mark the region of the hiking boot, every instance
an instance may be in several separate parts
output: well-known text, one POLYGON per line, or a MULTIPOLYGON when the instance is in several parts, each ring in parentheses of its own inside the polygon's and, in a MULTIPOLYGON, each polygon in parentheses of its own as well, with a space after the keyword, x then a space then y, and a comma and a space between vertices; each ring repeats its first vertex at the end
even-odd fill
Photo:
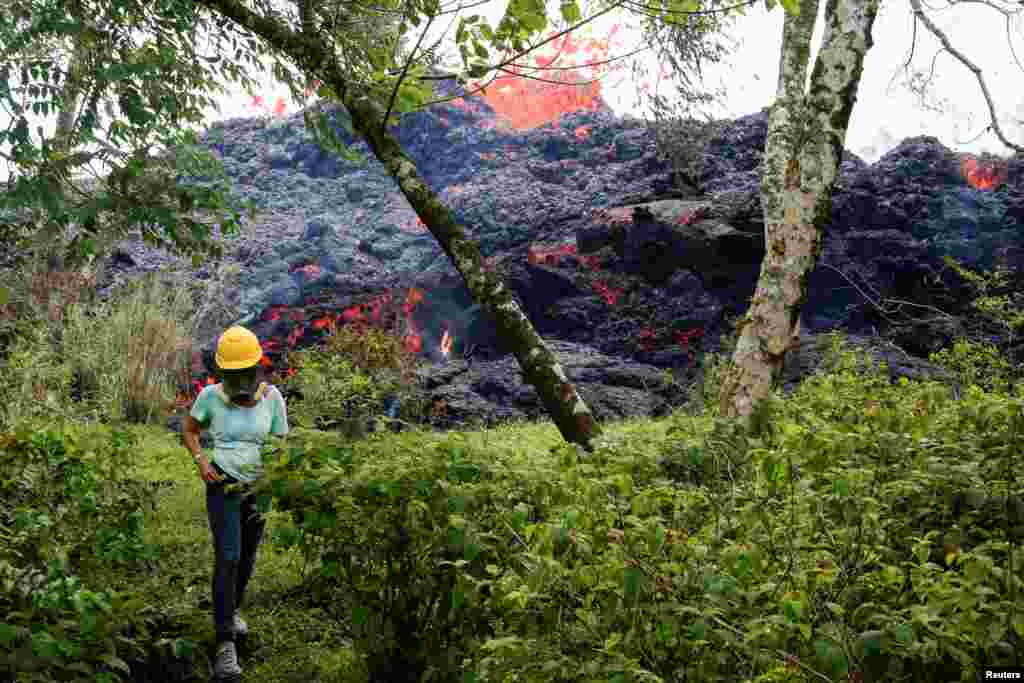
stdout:
POLYGON ((240 612, 237 608, 233 613, 232 622, 232 628, 236 636, 246 636, 248 633, 248 628, 246 622, 240 617, 240 612))
POLYGON ((214 669, 214 675, 216 679, 231 678, 236 678, 241 675, 242 670, 238 664, 236 651, 234 643, 229 641, 218 643, 214 669))

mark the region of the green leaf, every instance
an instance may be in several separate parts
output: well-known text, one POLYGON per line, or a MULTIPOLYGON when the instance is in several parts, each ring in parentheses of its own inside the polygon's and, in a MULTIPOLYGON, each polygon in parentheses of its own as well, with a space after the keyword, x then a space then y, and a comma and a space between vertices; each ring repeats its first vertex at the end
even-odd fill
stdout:
POLYGON ((474 561, 481 553, 481 547, 477 544, 471 542, 466 544, 464 547, 464 558, 470 562, 474 561))
POLYGON ((0 622, 0 643, 6 643, 15 640, 19 635, 20 628, 9 624, 0 622))
POLYGON ((639 592, 642 573, 640 569, 636 567, 627 567, 624 571, 624 592, 628 595, 635 595, 639 592))
POLYGON ((775 482, 782 481, 785 477, 785 464, 775 458, 768 457, 762 462, 762 470, 764 475, 769 482, 775 482))
POLYGON ((803 615, 803 610, 804 606, 802 602, 798 600, 784 600, 783 605, 783 610, 784 614, 789 621, 796 623, 800 621, 803 615))
POLYGON ((360 626, 365 625, 369 619, 369 609, 363 606, 358 606, 353 609, 352 620, 353 624, 360 626))
POLYGON ((650 547, 652 553, 663 546, 666 538, 666 533, 664 527, 658 524, 655 528, 649 543, 650 547))
POLYGON ((751 554, 746 552, 738 555, 735 563, 734 570, 737 576, 741 578, 747 577, 753 573, 753 559, 751 554))
POLYGON ((893 635, 896 640, 902 643, 908 643, 913 641, 915 634, 913 625, 908 623, 902 623, 893 630, 893 635))
POLYGON ((632 477, 628 474, 621 474, 612 481, 618 489, 620 495, 626 497, 631 495, 633 484, 632 477))
POLYGON ((715 575, 707 579, 705 583, 705 588, 707 592, 715 594, 726 594, 734 592, 737 586, 735 578, 729 575, 715 575))
POLYGON ((516 636, 507 636, 505 637, 488 639, 482 646, 483 649, 490 651, 507 648, 507 647, 520 645, 522 639, 516 636))
POLYGON ((560 8, 563 20, 569 24, 573 24, 579 22, 581 18, 581 13, 578 4, 573 0, 567 2, 563 1, 560 8))
POLYGON ((515 530, 520 531, 528 520, 529 510, 528 506, 524 503, 518 503, 511 515, 511 524, 515 530))
POLYGON ((783 6, 787 13, 795 17, 800 15, 800 0, 780 0, 783 6))

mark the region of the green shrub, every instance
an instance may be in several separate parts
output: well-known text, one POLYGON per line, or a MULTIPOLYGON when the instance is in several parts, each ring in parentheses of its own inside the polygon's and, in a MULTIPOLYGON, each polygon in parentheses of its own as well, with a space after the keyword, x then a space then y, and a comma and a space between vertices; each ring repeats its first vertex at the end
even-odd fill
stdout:
POLYGON ((0 432, 0 523, 6 530, 0 542, 0 590, 0 662, 20 680, 81 680, 82 673, 98 682, 126 681, 134 654, 141 651, 145 660, 146 643, 136 642, 134 634, 140 632, 138 610, 146 601, 128 591, 93 590, 78 577, 88 568, 103 567, 106 571, 147 570, 160 551, 144 541, 143 515, 140 501, 146 500, 148 486, 125 477, 124 463, 135 456, 136 442, 130 433, 101 426, 84 428, 25 419, 14 431, 0 432))
POLYGON ((995 345, 988 343, 978 343, 965 339, 956 340, 953 346, 931 354, 929 360, 953 372, 962 386, 976 385, 990 391, 1005 393, 1009 391, 1014 381, 1014 369, 1003 354, 995 345))
POLYGON ((676 112, 671 110, 668 105, 661 103, 661 107, 655 110, 657 119, 650 125, 655 133, 656 146, 659 156, 672 164, 677 186, 682 187, 688 186, 696 188, 700 188, 704 170, 704 153, 711 140, 725 130, 729 125, 725 122, 703 121, 692 118, 683 118, 676 112))
POLYGON ((416 397, 414 373, 417 362, 415 356, 404 348, 401 339, 384 331, 358 325, 346 325, 331 334, 322 348, 297 352, 289 356, 289 364, 297 370, 288 383, 300 391, 303 399, 290 406, 290 414, 299 426, 315 428, 350 430, 361 436, 366 418, 382 414, 386 397, 399 397, 403 419, 418 419, 422 413, 422 402, 416 397))
POLYGON ((94 306, 91 316, 78 306, 70 310, 64 334, 65 343, 61 361, 71 370, 96 376, 98 388, 95 399, 84 398, 80 403, 82 408, 116 421, 121 420, 144 423, 163 421, 174 409, 178 385, 187 383, 191 375, 192 342, 190 333, 193 302, 189 288, 171 288, 160 280, 161 273, 155 272, 127 285, 115 302, 94 306))
POLYGON ((938 383, 889 382, 884 367, 872 371, 864 355, 844 350, 785 401, 774 399, 770 426, 754 439, 727 420, 678 414, 655 458, 649 459, 628 442, 601 445, 591 458, 581 459, 561 445, 543 497, 547 521, 513 526, 526 547, 510 541, 490 597, 501 614, 500 626, 473 657, 477 681, 568 680, 582 673, 587 679, 748 681, 793 680, 972 680, 977 662, 1003 662, 1024 633, 1024 583, 1014 573, 1024 559, 1019 543, 1024 537, 1024 487, 1015 458, 1024 442, 1024 402, 972 389, 958 402, 938 383), (971 498, 973 490, 994 491, 974 503, 956 512, 950 501, 971 498))
MULTIPOLYGON (((988 273, 977 273, 963 266, 948 255, 943 262, 971 284, 976 294, 971 306, 981 318, 982 325, 994 325, 1008 333, 1006 348, 1013 349, 1019 332, 1024 326, 1024 293, 1015 290, 1019 285, 1012 281, 1012 273, 1008 269, 998 268, 988 273)), ((1020 367, 1017 359, 1006 355, 1006 349, 998 349, 986 340, 983 332, 966 339, 957 340, 952 349, 944 349, 933 356, 933 360, 960 374, 964 383, 976 383, 991 390, 1004 391, 1020 377, 1020 367)))
POLYGON ((505 491, 517 488, 515 483, 497 475, 486 454, 468 451, 457 434, 435 448, 426 448, 420 437, 405 433, 387 445, 387 458, 373 450, 373 441, 314 450, 292 449, 287 459, 269 457, 266 477, 257 490, 269 491, 282 500, 273 507, 291 511, 297 527, 283 529, 272 539, 275 544, 301 547, 313 570, 306 585, 315 602, 326 606, 331 616, 350 625, 354 648, 369 670, 370 681, 457 681, 469 648, 491 632, 491 612, 482 605, 478 591, 465 577, 485 583, 501 559, 502 545, 489 531, 501 519, 498 507, 505 491))

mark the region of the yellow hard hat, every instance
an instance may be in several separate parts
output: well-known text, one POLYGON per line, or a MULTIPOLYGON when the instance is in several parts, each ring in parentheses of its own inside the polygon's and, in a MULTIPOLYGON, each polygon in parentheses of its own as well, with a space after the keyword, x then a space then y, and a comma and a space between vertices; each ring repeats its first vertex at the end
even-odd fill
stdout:
POLYGON ((234 326, 227 329, 219 339, 215 359, 218 367, 224 370, 232 370, 248 368, 257 364, 263 356, 263 352, 257 337, 247 328, 240 326, 234 326))

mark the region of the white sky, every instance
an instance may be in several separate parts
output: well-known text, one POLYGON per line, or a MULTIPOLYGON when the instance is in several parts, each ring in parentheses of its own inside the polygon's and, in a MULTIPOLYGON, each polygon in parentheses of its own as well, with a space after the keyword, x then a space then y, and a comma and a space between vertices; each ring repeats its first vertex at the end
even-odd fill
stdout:
MULTIPOLYGON (((906 87, 907 76, 902 68, 910 52, 913 27, 909 3, 904 0, 885 0, 873 28, 874 46, 869 50, 845 146, 872 163, 907 136, 932 135, 956 152, 1011 154, 990 131, 971 142, 989 123, 989 113, 977 81, 970 71, 947 53, 938 54, 928 102, 947 111, 939 112, 926 110, 906 87)), ((1004 15, 978 3, 955 7, 939 4, 927 13, 951 40, 952 44, 982 69, 1004 134, 1014 143, 1024 145, 1024 73, 1013 61, 1014 52, 1024 65, 1024 22, 1019 15, 1011 19, 1009 40, 1004 15)), ((704 69, 706 88, 726 87, 725 106, 709 110, 716 117, 735 117, 755 112, 773 101, 777 87, 783 16, 781 6, 768 12, 762 2, 737 19, 727 35, 740 42, 728 62, 704 69)), ((604 89, 604 97, 618 113, 643 114, 633 108, 636 85, 625 78, 617 88, 608 87, 619 76, 611 75, 604 89)), ((209 111, 209 120, 254 115, 247 95, 238 88, 232 94, 218 99, 222 112, 209 111)), ((928 73, 940 43, 920 25, 911 70, 928 73)), ((288 114, 296 109, 287 89, 267 73, 262 81, 264 101, 270 104, 279 94, 289 103, 288 114)), ((596 38, 606 35, 614 23, 637 23, 635 16, 610 14, 597 20, 588 34, 596 38)), ((496 26, 508 0, 496 0, 465 13, 480 12, 496 26)), ((812 65, 820 46, 825 0, 821 0, 812 47, 812 65)), ((635 49, 639 32, 627 32, 620 51, 635 49)), ((10 125, 10 113, 0 110, 0 127, 10 125)), ((52 115, 43 126, 51 134, 55 120, 52 115)), ((8 172, 6 163, 0 164, 0 179, 6 179, 8 172)), ((30 116, 32 131, 40 121, 30 116)), ((8 153, 9 144, 0 148, 8 153)))

